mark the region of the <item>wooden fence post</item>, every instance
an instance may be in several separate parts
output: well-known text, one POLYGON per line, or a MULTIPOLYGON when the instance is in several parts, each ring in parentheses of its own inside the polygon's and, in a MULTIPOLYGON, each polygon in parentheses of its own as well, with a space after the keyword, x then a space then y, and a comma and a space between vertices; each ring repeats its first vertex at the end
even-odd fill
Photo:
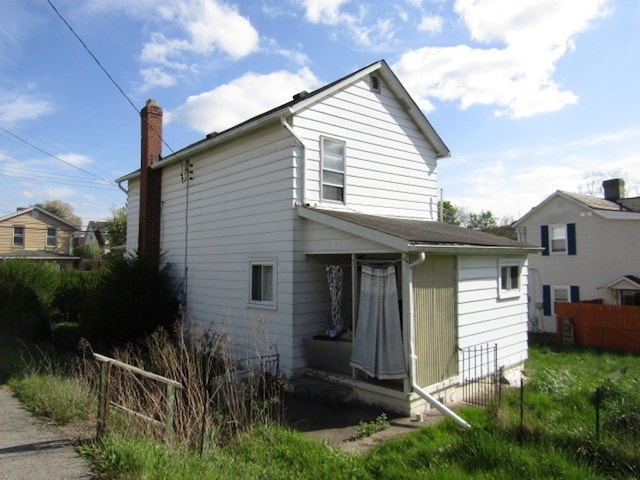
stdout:
POLYGON ((165 441, 168 441, 173 435, 173 419, 174 413, 175 391, 175 385, 168 383, 166 385, 166 413, 165 436, 165 441))
POLYGON ((98 416, 98 422, 96 436, 99 441, 102 438, 107 429, 110 403, 109 399, 110 393, 110 380, 111 364, 108 362, 101 362, 100 367, 100 380, 99 393, 98 416))

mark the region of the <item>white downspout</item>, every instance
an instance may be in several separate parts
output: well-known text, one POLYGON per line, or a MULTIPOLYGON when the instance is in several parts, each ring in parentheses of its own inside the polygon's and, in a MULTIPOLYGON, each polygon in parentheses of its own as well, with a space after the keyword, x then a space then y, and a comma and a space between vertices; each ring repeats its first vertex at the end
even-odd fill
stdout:
POLYGON ((302 140, 298 135, 288 123, 284 114, 280 119, 283 126, 294 138, 301 147, 302 151, 302 205, 307 206, 306 193, 306 148, 302 140))
MULTIPOLYGON (((442 403, 419 386, 415 379, 415 375, 417 363, 417 356, 415 352, 415 338, 414 315, 413 294, 410 290, 410 319, 409 323, 410 335, 410 373, 409 371, 411 386, 416 393, 444 415, 453 419, 456 424, 465 428, 471 428, 471 425, 442 403)), ((415 261, 409 264, 409 268, 412 269, 426 260, 426 254, 423 252, 419 252, 419 258, 415 261)))

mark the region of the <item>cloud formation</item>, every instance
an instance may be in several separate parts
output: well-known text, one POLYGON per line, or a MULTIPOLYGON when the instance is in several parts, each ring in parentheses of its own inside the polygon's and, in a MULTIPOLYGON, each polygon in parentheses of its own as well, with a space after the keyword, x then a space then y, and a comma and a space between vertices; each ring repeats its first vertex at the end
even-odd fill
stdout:
POLYGON ((201 133, 210 133, 214 131, 223 131, 245 120, 291 100, 293 94, 303 90, 311 90, 320 86, 320 82, 308 68, 303 68, 297 72, 280 71, 267 74, 258 74, 250 72, 226 84, 219 86, 212 90, 194 96, 190 96, 184 104, 166 115, 167 122, 178 121, 201 133))
POLYGON ((521 118, 559 110, 578 101, 577 96, 552 79, 556 62, 574 47, 574 37, 589 27, 594 20, 607 14, 607 0, 566 0, 561 2, 533 0, 456 0, 455 11, 468 30, 471 40, 487 47, 464 45, 441 47, 422 47, 404 53, 393 68, 425 111, 434 110, 432 99, 458 102, 462 110, 474 105, 496 106, 493 114, 521 118))

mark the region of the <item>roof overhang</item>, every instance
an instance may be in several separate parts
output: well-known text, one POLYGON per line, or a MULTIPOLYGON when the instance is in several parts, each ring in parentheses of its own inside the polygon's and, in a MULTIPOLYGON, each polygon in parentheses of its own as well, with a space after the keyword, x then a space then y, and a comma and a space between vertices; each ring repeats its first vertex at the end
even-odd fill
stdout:
MULTIPOLYGON (((476 245, 469 243, 439 242, 422 242, 410 240, 389 231, 383 231, 352 220, 347 220, 318 209, 298 206, 297 211, 299 216, 326 226, 372 241, 401 252, 421 252, 444 255, 525 255, 542 252, 542 248, 514 242, 514 245, 476 245)), ((387 217, 377 217, 382 219, 386 218, 391 222, 404 221, 402 219, 387 217)), ((425 220, 424 225, 429 225, 430 221, 425 220)), ((403 219, 412 222, 416 220, 403 219)))

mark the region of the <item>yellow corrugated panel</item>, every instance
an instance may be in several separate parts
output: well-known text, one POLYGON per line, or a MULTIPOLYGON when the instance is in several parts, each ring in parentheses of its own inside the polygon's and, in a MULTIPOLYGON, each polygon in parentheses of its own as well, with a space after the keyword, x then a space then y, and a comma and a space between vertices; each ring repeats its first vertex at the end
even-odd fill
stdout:
POLYGON ((457 374, 456 329, 455 288, 456 283, 455 260, 454 256, 427 256, 426 261, 413 269, 413 286, 415 329, 415 352, 417 356, 416 379, 419 385, 424 387, 440 382, 457 374))

